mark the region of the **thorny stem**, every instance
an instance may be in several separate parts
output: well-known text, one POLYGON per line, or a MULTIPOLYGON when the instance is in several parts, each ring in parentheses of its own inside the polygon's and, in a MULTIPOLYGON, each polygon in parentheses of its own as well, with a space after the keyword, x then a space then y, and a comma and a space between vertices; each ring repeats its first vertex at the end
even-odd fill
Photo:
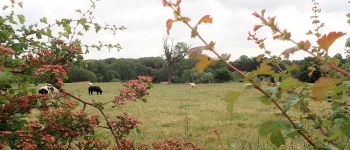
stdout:
MULTIPOLYGON (((297 129, 297 132, 311 145, 315 148, 316 148, 316 146, 312 140, 306 135, 301 131, 302 129, 297 127, 296 125, 291 118, 278 103, 275 99, 272 99, 273 104, 282 112, 283 116, 285 116, 290 123, 294 129, 297 129)), ((237 72, 243 77, 246 77, 246 74, 242 71, 233 65, 224 60, 215 50, 212 50, 212 51, 215 55, 232 69, 237 72)), ((272 96, 267 93, 260 87, 250 80, 254 87, 264 94, 265 96, 270 97, 272 96)), ((197 32, 197 34, 196 34, 201 41, 205 44, 208 45, 207 43, 201 35, 197 32)), ((173 7, 175 6, 170 5, 170 6, 174 11, 178 13, 180 18, 182 18, 182 15, 173 7)), ((193 31, 194 29, 188 22, 182 21, 193 31)))
POLYGON ((116 143, 118 142, 118 138, 116 134, 113 129, 108 120, 108 117, 107 117, 102 109, 95 106, 94 104, 81 99, 81 98, 74 96, 74 95, 67 92, 62 89, 61 88, 60 92, 73 98, 84 104, 84 106, 87 105, 89 105, 99 110, 102 115, 104 118, 108 127, 112 134, 114 138, 116 143))
MULTIPOLYGON (((95 2, 91 0, 91 4, 92 3, 89 9, 83 14, 81 18, 84 18, 89 12, 91 16, 91 13, 92 15, 93 9, 95 9, 97 0, 96 2, 95 0, 95 2)), ((76 32, 76 30, 79 24, 79 22, 78 20, 74 28, 73 29, 73 33, 70 38, 70 42, 69 43, 71 44, 73 40, 74 36, 76 32)))
MULTIPOLYGON (((321 62, 326 63, 328 63, 331 67, 332 68, 337 71, 348 77, 350 77, 350 73, 345 70, 340 68, 336 65, 333 63, 327 62, 319 56, 316 55, 310 51, 306 50, 302 50, 308 53, 314 57, 321 62)), ((273 30, 277 32, 282 35, 284 33, 281 30, 274 25, 268 24, 265 18, 261 16, 262 17, 258 17, 262 22, 273 30)), ((292 39, 288 38, 287 41, 289 41, 298 46, 298 42, 297 42, 292 39)))

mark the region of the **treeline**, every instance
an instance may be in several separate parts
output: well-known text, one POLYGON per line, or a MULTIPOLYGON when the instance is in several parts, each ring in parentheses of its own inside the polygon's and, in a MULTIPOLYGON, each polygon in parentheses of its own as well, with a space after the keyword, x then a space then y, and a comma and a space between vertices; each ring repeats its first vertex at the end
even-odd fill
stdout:
MULTIPOLYGON (((101 60, 86 60, 74 65, 70 65, 69 70, 69 77, 65 82, 75 82, 86 81, 99 82, 124 81, 137 78, 138 75, 146 75, 154 77, 154 82, 167 82, 167 71, 168 69, 165 61, 160 57, 144 57, 146 58, 132 59, 120 59, 112 58, 101 60)), ((197 73, 194 68, 195 62, 189 59, 183 59, 174 65, 173 72, 173 77, 172 79, 173 83, 183 83, 187 82, 206 83, 216 83, 241 80, 241 77, 236 73, 231 71, 224 63, 220 62, 201 73, 197 73)), ((321 75, 320 69, 323 67, 320 63, 313 58, 308 57, 302 60, 286 61, 282 64, 296 64, 298 67, 291 72, 295 78, 305 82, 315 82, 321 75), (310 70, 311 66, 314 70, 310 70)), ((255 57, 248 57, 243 54, 240 58, 232 62, 230 62, 240 69, 247 72, 257 69, 260 63, 256 59, 255 57)), ((338 58, 340 65, 345 66, 347 62, 339 53, 334 58, 338 58)), ((286 69, 287 66, 281 65, 282 69, 286 69)))

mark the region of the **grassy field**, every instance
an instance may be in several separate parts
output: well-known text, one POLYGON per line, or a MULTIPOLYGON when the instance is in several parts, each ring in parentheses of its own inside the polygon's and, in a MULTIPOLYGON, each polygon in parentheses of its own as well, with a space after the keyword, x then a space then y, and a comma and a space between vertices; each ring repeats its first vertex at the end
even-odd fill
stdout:
MULTIPOLYGON (((129 137, 139 143, 150 143, 153 141, 169 138, 174 138, 183 140, 187 139, 192 141, 204 149, 212 150, 221 149, 221 143, 225 149, 277 149, 263 137, 258 136, 258 129, 260 124, 264 121, 278 118, 274 113, 278 111, 272 107, 261 104, 257 98, 262 95, 254 89, 244 90, 244 85, 241 83, 225 83, 223 84, 199 84, 197 88, 191 88, 186 84, 175 84, 171 85, 157 84, 150 91, 151 95, 147 97, 148 102, 144 103, 140 101, 136 102, 130 102, 121 107, 112 108, 108 107, 106 111, 110 117, 122 112, 126 112, 140 120, 142 124, 139 128, 142 133, 132 133, 129 137), (238 101, 234 107, 233 113, 227 112, 225 103, 223 99, 225 92, 230 90, 238 91, 242 93, 238 101), (214 132, 216 129, 220 134, 220 139, 214 132)), ((83 82, 81 83, 67 83, 63 86, 66 90, 86 100, 91 101, 105 102, 113 100, 114 96, 118 94, 118 89, 122 87, 121 83, 97 83, 104 91, 102 95, 88 95, 87 88, 87 83, 83 82)), ((288 141, 288 145, 279 149, 305 149, 305 144, 301 139, 296 142, 288 141)), ((108 139, 110 133, 101 130, 100 136, 108 139)), ((90 107, 86 109, 92 113, 98 112, 90 107)))

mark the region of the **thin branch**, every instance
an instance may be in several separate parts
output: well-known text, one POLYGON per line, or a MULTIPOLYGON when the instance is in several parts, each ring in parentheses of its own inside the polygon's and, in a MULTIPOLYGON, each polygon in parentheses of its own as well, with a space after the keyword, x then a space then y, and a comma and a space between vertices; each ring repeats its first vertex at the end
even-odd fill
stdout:
MULTIPOLYGON (((288 120, 294 129, 298 129, 298 133, 311 145, 314 147, 316 147, 316 146, 312 140, 302 132, 300 128, 298 128, 291 118, 277 102, 275 99, 272 99, 273 104, 282 112, 283 116, 285 116, 288 120)), ((229 67, 239 73, 242 77, 246 77, 246 74, 242 71, 233 65, 226 61, 214 50, 211 51, 219 58, 219 59, 224 61, 229 67)), ((266 96, 268 97, 272 97, 257 85, 254 82, 250 81, 256 89, 257 89, 261 92, 266 96)), ((198 37, 205 45, 209 45, 208 44, 204 39, 198 32, 197 34, 196 34, 198 37)), ((184 22, 193 32, 194 28, 187 22, 184 22)), ((170 6, 176 13, 177 11, 171 4, 170 6)), ((182 19, 182 16, 179 12, 178 14, 180 18, 181 17, 182 19)))
POLYGON ((62 89, 60 89, 60 93, 61 91, 62 93, 71 97, 86 105, 89 105, 99 110, 102 115, 104 118, 108 127, 112 134, 115 140, 115 142, 118 142, 118 138, 116 134, 113 129, 108 120, 108 118, 105 114, 103 110, 92 103, 86 101, 81 99, 81 98, 75 96, 67 92, 62 89))

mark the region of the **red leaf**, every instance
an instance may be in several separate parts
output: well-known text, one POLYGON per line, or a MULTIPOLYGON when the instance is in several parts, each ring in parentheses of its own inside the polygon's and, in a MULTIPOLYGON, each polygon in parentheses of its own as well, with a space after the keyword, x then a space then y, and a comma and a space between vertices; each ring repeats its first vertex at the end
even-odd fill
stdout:
POLYGON ((289 55, 294 53, 300 50, 298 47, 293 47, 289 48, 282 52, 281 55, 285 56, 283 57, 285 58, 289 58, 289 55))
POLYGON ((176 4, 174 5, 179 6, 181 2, 181 1, 182 0, 177 0, 176 4))
POLYGON ((322 100, 327 94, 327 92, 331 90, 336 87, 336 83, 337 84, 340 82, 342 82, 338 79, 325 77, 321 77, 316 81, 312 90, 312 93, 315 99, 318 101, 322 100))
POLYGON ((203 16, 199 21, 198 24, 205 23, 212 23, 212 17, 209 15, 205 15, 207 16, 203 16))
POLYGON ((329 33, 327 34, 329 35, 324 35, 320 38, 317 41, 317 42, 319 45, 319 47, 326 51, 328 51, 329 47, 332 45, 335 40, 344 35, 346 34, 342 32, 331 32, 329 33))
POLYGON ((263 26, 264 25, 255 25, 253 31, 255 32, 263 26))
POLYGON ((167 30, 167 34, 170 34, 170 32, 169 32, 171 28, 174 21, 172 19, 168 19, 166 23, 167 30))
POLYGON ((311 47, 311 43, 307 40, 305 41, 300 41, 298 44, 298 46, 300 49, 307 50, 311 47))
POLYGON ((169 3, 165 0, 162 0, 163 7, 164 6, 165 6, 169 3))

